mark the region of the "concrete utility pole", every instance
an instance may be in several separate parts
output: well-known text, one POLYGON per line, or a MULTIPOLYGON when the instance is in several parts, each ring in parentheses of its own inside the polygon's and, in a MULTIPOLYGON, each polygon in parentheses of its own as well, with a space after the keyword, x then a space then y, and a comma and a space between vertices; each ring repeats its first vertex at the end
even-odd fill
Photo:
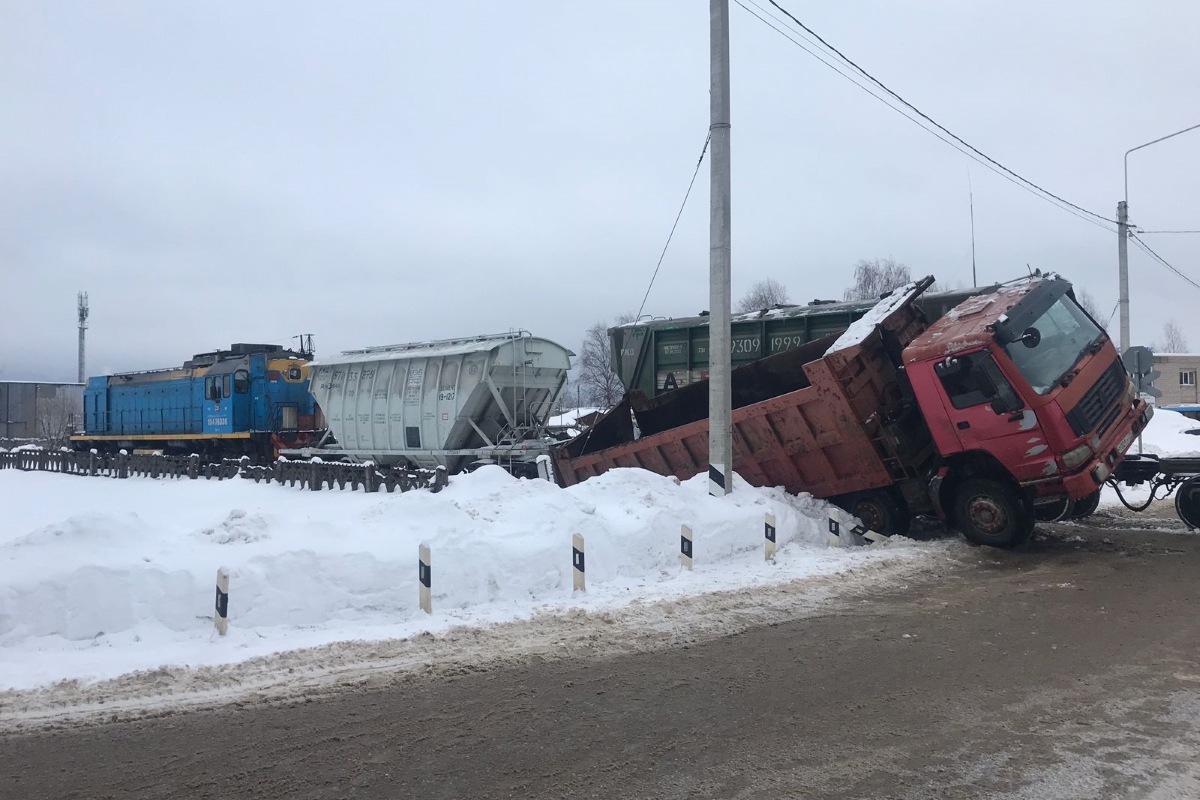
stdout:
POLYGON ((86 379, 85 360, 85 333, 88 327, 87 320, 89 315, 88 296, 86 292, 79 292, 78 298, 78 383, 84 383, 86 379))
POLYGON ((1128 274, 1128 213, 1127 202, 1123 200, 1118 203, 1117 210, 1118 232, 1119 280, 1120 339, 1122 351, 1127 350, 1132 344, 1130 338, 1129 297, 1128 274))
POLYGON ((732 487, 731 334, 731 218, 729 12, 728 0, 710 0, 710 124, 711 146, 710 233, 709 397, 709 493, 713 496, 729 495, 732 487))

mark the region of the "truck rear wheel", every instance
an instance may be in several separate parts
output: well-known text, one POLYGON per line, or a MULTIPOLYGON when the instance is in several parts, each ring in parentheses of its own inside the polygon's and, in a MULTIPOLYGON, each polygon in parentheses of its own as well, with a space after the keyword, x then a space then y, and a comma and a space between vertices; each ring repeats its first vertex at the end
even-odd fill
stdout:
POLYGON ((838 504, 861 521, 870 530, 889 536, 898 535, 902 536, 908 533, 911 521, 911 516, 906 506, 895 498, 893 494, 886 490, 875 490, 850 495, 838 504))
POLYGON ((1069 515, 1069 519, 1082 519, 1092 515, 1097 510, 1100 500, 1100 491, 1098 488, 1094 493, 1087 496, 1076 501, 1073 509, 1069 515))
POLYGON ((1024 502, 1019 492, 1011 486, 1003 482, 990 479, 970 479, 962 482, 958 489, 955 501, 955 520, 958 528, 968 540, 976 544, 1002 548, 1012 548, 1024 542, 1033 532, 1034 518, 1030 504, 1024 502))

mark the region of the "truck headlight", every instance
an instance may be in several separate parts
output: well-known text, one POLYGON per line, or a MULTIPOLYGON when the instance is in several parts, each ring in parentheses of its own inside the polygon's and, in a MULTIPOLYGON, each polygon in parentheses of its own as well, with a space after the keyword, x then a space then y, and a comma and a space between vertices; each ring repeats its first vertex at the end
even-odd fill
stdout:
POLYGON ((1134 402, 1137 397, 1137 390, 1132 380, 1127 380, 1127 390, 1125 394, 1127 402, 1134 402))
POLYGON ((1101 485, 1107 480, 1111 473, 1110 467, 1103 463, 1098 464, 1092 469, 1091 474, 1094 481, 1097 485, 1101 485))
POLYGON ((1092 448, 1086 443, 1078 446, 1066 452, 1062 456, 1062 460, 1066 469, 1073 469, 1086 461, 1092 454, 1092 448))

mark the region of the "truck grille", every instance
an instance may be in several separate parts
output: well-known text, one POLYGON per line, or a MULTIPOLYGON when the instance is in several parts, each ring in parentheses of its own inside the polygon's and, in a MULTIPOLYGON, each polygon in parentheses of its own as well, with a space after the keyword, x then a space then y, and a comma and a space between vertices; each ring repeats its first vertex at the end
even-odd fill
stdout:
POLYGON ((1112 364, 1083 398, 1067 415, 1067 419, 1074 433, 1081 436, 1093 431, 1106 416, 1111 407, 1122 395, 1126 387, 1127 375, 1121 363, 1117 361, 1112 364))

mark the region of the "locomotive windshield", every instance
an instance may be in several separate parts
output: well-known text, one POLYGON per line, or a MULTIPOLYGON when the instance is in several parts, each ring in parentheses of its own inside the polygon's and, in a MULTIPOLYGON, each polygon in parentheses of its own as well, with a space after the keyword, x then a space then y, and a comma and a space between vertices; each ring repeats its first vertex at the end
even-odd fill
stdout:
POLYGON ((1066 295, 1060 298, 1026 330, 1026 335, 1004 345, 1007 354, 1035 391, 1041 395, 1048 394, 1051 390, 1075 364, 1089 347, 1103 335, 1101 329, 1066 295))

